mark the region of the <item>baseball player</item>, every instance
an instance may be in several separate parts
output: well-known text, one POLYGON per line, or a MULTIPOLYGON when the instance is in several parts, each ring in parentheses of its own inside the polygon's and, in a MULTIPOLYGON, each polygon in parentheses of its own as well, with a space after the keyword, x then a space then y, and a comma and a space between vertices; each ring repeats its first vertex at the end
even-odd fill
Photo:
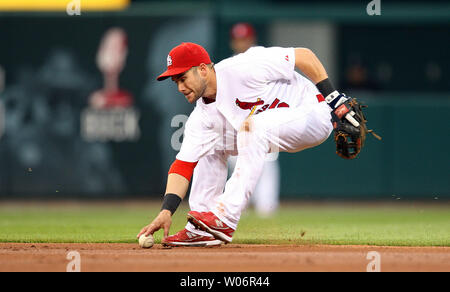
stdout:
MULTIPOLYGON (((280 169, 278 159, 278 153, 267 153, 261 176, 252 195, 250 202, 254 207, 257 214, 262 217, 270 217, 278 209, 279 203, 279 199, 280 169)), ((246 52, 248 49, 257 45, 257 37, 255 29, 251 24, 239 22, 233 25, 230 31, 230 47, 232 48, 234 55, 246 52)), ((229 173, 232 173, 235 167, 237 160, 237 156, 229 156, 228 161, 229 173)))
POLYGON ((232 26, 230 33, 230 46, 233 51, 235 55, 246 52, 249 48, 257 45, 257 39, 256 32, 254 28, 251 24, 247 23, 237 23, 232 26))
POLYGON ((167 70, 158 77, 158 81, 171 78, 185 98, 196 105, 186 124, 182 147, 169 171, 166 190, 161 210, 152 223, 142 229, 138 235, 150 235, 160 229, 164 230, 163 246, 210 246, 231 242, 241 215, 261 175, 266 154, 274 151, 297 152, 319 145, 328 138, 333 129, 330 113, 339 107, 339 118, 351 120, 351 116, 341 106, 348 101, 347 97, 334 89, 322 64, 313 52, 307 48, 253 47, 244 53, 224 60, 214 66, 205 48, 193 43, 183 43, 171 50, 167 58, 167 70), (169 237, 171 218, 186 194, 192 177, 192 186, 189 201, 191 210, 188 214, 188 223, 185 229, 169 237), (227 156, 238 154, 236 168, 227 182, 227 156), (295 67, 303 72, 310 80, 295 72, 295 67))

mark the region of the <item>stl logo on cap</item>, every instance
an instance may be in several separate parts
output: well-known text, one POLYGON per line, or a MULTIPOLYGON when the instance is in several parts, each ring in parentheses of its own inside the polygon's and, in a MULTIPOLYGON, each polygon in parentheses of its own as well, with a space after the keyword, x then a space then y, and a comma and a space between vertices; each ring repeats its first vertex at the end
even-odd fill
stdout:
POLYGON ((197 44, 193 43, 182 43, 170 51, 167 60, 167 70, 157 77, 157 81, 161 81, 173 76, 180 74, 189 70, 193 67, 198 66, 203 63, 206 64, 210 64, 211 62, 209 55, 205 49, 201 46, 197 44))

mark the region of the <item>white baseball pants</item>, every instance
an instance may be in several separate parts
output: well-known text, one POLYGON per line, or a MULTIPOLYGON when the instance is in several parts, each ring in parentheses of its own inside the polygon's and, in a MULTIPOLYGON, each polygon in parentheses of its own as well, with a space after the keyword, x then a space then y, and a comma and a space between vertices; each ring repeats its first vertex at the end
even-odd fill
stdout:
MULTIPOLYGON (((252 116, 246 120, 237 134, 237 144, 238 156, 235 170, 230 178, 226 183, 227 173, 227 158, 230 153, 226 150, 216 150, 214 154, 207 155, 200 160, 194 172, 189 202, 191 210, 202 212, 212 211, 216 216, 230 227, 236 230, 241 214, 247 205, 250 197, 254 190, 262 172, 267 152, 298 152, 321 144, 328 138, 332 131, 330 109, 326 102, 321 102, 297 108, 279 108, 268 110, 257 115, 252 116)), ((188 224, 187 229, 198 234, 204 234, 188 224)))
MULTIPOLYGON (((254 191, 250 199, 250 202, 254 207, 257 214, 263 217, 269 216, 275 212, 278 209, 279 201, 280 168, 278 158, 278 153, 270 153, 266 155, 262 173, 257 183, 254 191)), ((230 156, 228 159, 228 164, 229 174, 233 172, 237 161, 237 156, 230 156)))

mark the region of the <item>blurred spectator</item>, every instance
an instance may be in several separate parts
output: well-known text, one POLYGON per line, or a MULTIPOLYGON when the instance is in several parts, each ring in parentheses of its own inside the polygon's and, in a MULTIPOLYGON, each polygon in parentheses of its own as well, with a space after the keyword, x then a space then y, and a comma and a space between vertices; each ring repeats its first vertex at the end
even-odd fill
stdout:
POLYGON ((103 143, 87 143, 79 136, 79 112, 84 103, 85 98, 94 87, 93 77, 79 65, 80 63, 72 53, 65 49, 52 49, 46 57, 42 58, 42 65, 35 69, 28 66, 21 68, 15 82, 7 85, 2 96, 7 117, 5 125, 5 134, 0 145, 0 152, 8 153, 8 163, 0 166, 0 173, 6 171, 11 177, 11 188, 7 191, 22 194, 32 193, 36 195, 47 195, 54 194, 57 189, 58 195, 105 194, 119 194, 125 191, 125 185, 121 174, 115 163, 111 147, 103 143), (36 169, 31 176, 25 169, 36 169))
POLYGON ((232 28, 230 32, 230 46, 234 53, 235 54, 239 54, 244 52, 251 47, 257 45, 257 39, 255 30, 253 26, 248 23, 236 23, 232 28))
POLYGON ((120 28, 112 28, 107 31, 101 41, 97 55, 97 63, 98 67, 104 76, 104 88, 93 93, 91 96, 89 101, 91 106, 98 109, 119 107, 123 108, 132 106, 133 102, 133 98, 129 92, 119 89, 119 76, 125 65, 128 52, 127 36, 124 30, 120 28))
MULTIPOLYGON (((251 203, 253 204, 258 215, 265 217, 271 216, 278 208, 279 204, 279 196, 280 172, 278 158, 278 153, 269 153, 266 157, 266 161, 264 167, 263 172, 251 198, 251 203)), ((231 28, 230 35, 230 46, 233 51, 234 55, 247 51, 249 48, 257 45, 257 36, 254 27, 248 23, 237 23, 231 28)), ((236 164, 237 158, 236 156, 230 156, 228 160, 229 172, 232 173, 236 164)))

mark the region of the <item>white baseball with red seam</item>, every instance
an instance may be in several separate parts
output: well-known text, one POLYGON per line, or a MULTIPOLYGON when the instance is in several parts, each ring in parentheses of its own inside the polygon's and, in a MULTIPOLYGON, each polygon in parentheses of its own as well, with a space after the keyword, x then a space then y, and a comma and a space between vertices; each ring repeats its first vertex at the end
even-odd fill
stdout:
POLYGON ((152 235, 146 236, 144 234, 139 237, 139 246, 142 248, 151 248, 154 244, 154 239, 152 235))

